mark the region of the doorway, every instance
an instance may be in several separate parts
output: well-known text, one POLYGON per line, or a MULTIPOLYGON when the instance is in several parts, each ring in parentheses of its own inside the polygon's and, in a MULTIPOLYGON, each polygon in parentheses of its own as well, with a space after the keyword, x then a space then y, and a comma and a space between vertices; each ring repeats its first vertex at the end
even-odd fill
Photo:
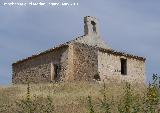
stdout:
POLYGON ((60 71, 61 69, 60 64, 54 63, 56 64, 52 63, 51 64, 51 79, 52 83, 54 80, 56 82, 60 80, 60 71))

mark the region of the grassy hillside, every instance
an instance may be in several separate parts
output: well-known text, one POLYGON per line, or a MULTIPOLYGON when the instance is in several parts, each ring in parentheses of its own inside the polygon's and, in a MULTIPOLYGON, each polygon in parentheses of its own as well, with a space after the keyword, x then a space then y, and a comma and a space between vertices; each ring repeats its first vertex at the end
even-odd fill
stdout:
POLYGON ((126 83, 118 83, 114 82, 106 83, 98 83, 78 82, 73 83, 67 83, 45 84, 37 84, 19 85, 4 87, 0 87, 0 113, 111 113, 155 113, 159 112, 154 110, 158 110, 159 94, 158 96, 156 90, 154 90, 154 86, 148 89, 144 84, 135 84, 131 85, 126 83))

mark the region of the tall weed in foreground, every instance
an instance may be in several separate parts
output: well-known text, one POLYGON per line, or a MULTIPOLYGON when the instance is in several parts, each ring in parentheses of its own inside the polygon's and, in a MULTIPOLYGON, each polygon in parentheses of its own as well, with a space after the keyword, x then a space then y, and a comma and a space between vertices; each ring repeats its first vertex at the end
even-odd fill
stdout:
POLYGON ((16 102, 16 105, 20 108, 22 108, 17 111, 18 112, 22 113, 20 112, 28 113, 34 113, 35 109, 35 105, 34 107, 32 100, 31 99, 30 88, 30 84, 28 80, 27 87, 27 93, 26 98, 23 99, 18 102, 16 102), (21 111, 21 110, 22 110, 23 111, 21 111))
POLYGON ((131 84, 127 82, 125 84, 124 91, 124 95, 120 101, 118 105, 118 112, 121 113, 141 113, 141 109, 140 104, 141 106, 140 102, 140 98, 138 94, 134 94, 132 89, 131 88, 131 84))
POLYGON ((31 99, 30 86, 29 82, 28 81, 27 88, 27 94, 26 98, 23 99, 16 102, 17 110, 16 108, 16 113, 54 113, 54 107, 52 99, 50 96, 47 96, 47 98, 42 97, 34 95, 31 99))
POLYGON ((100 106, 102 110, 102 113, 111 113, 111 104, 114 104, 108 101, 110 100, 107 100, 106 91, 106 85, 107 84, 103 83, 103 90, 102 94, 103 92, 103 97, 100 101, 100 106))
POLYGON ((88 105, 88 110, 89 112, 87 113, 95 113, 92 101, 92 97, 90 96, 87 97, 88 105))
POLYGON ((48 96, 47 98, 42 97, 34 96, 30 101, 29 103, 28 101, 24 99, 19 101, 16 103, 17 105, 16 113, 54 113, 54 107, 53 103, 52 98, 48 96))
POLYGON ((35 109, 35 105, 34 107, 32 100, 31 99, 30 88, 30 84, 28 80, 27 87, 27 93, 25 98, 21 100, 16 102, 17 108, 18 106, 17 112, 20 113, 22 112, 27 113, 34 113, 35 109))
POLYGON ((143 111, 146 113, 156 113, 160 112, 158 109, 158 106, 160 106, 160 96, 158 84, 157 85, 155 80, 157 80, 158 76, 157 77, 154 73, 153 75, 153 81, 155 81, 151 84, 149 84, 149 88, 148 86, 147 91, 143 100, 144 108, 143 106, 143 111))

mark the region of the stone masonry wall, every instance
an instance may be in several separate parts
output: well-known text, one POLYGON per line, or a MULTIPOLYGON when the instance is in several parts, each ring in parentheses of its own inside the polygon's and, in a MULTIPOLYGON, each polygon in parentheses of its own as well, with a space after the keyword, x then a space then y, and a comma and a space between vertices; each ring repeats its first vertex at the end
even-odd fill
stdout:
POLYGON ((74 79, 77 80, 93 80, 94 75, 96 75, 98 71, 98 57, 97 50, 94 50, 96 49, 90 46, 84 45, 86 44, 75 43, 73 46, 73 68, 74 66, 73 71, 74 79))
POLYGON ((12 83, 16 84, 19 83, 26 83, 28 78, 29 78, 30 83, 31 82, 37 83, 42 82, 50 82, 51 80, 51 71, 54 71, 52 70, 51 69, 51 63, 55 64, 56 63, 60 64, 61 66, 60 77, 61 75, 62 79, 65 77, 66 73, 69 70, 67 69, 68 63, 68 47, 62 47, 57 49, 56 49, 52 51, 41 55, 33 58, 26 61, 20 62, 16 64, 13 64, 12 68, 13 74, 12 79, 12 83))
POLYGON ((26 83, 28 80, 35 83, 49 82, 53 79, 54 81, 54 78, 52 74, 54 70, 53 68, 53 64, 59 64, 61 68, 60 71, 60 79, 64 81, 83 80, 91 81, 95 78, 96 74, 100 76, 101 80, 111 80, 122 81, 124 80, 138 82, 144 82, 145 80, 145 61, 133 57, 129 57, 112 53, 110 52, 100 50, 97 48, 84 44, 75 42, 71 44, 61 47, 58 48, 46 53, 32 58, 15 64, 13 64, 13 72, 12 81, 14 84, 21 83, 26 83), (120 58, 127 59, 127 75, 121 75, 121 63, 120 58))
POLYGON ((101 51, 99 51, 98 54, 98 68, 99 74, 102 79, 109 80, 115 80, 116 82, 126 80, 132 82, 145 82, 145 61, 134 58, 127 57, 118 55, 116 55, 109 53, 101 51), (121 63, 120 59, 122 58, 127 59, 127 75, 121 75, 121 63))

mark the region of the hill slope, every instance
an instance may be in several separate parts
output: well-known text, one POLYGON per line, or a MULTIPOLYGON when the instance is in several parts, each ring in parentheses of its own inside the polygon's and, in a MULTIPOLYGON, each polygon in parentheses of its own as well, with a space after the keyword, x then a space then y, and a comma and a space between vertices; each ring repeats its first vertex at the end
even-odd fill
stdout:
MULTIPOLYGON (((25 112, 30 113, 35 113, 34 110, 38 113, 38 112, 47 113, 53 112, 54 113, 87 113, 87 112, 91 113, 92 109, 98 113, 104 113, 107 108, 106 109, 107 105, 109 110, 113 113, 124 113, 119 111, 122 109, 123 110, 127 110, 125 108, 127 104, 126 102, 130 102, 128 104, 130 108, 128 109, 130 110, 134 110, 133 108, 137 105, 138 105, 142 106, 138 109, 142 109, 142 107, 146 105, 142 104, 146 99, 147 90, 146 85, 142 84, 130 85, 127 86, 126 83, 119 83, 113 82, 105 83, 99 83, 79 82, 65 83, 45 84, 37 84, 21 85, 17 85, 5 87, 0 88, 0 112, 3 113, 17 113, 17 112, 21 113, 25 112)), ((134 112, 137 113, 141 113, 142 111, 140 112, 134 112)))

